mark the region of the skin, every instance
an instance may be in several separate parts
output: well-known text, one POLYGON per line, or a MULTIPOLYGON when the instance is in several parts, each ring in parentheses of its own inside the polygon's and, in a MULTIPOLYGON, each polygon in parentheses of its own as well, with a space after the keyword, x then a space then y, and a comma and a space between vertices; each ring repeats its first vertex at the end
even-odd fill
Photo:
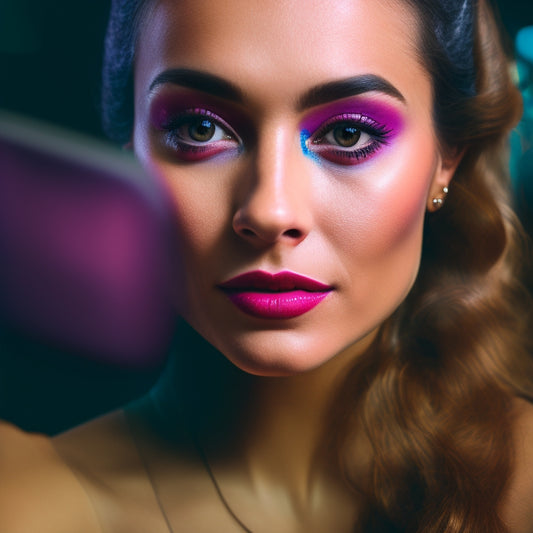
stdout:
MULTIPOLYGON (((194 430, 225 497, 239 518, 254 532, 306 533, 353 532, 358 504, 345 485, 328 444, 325 419, 332 396, 353 360, 369 346, 378 327, 400 305, 414 282, 419 265, 424 217, 452 178, 458 160, 443 160, 431 119, 432 99, 431 83, 415 52, 416 18, 401 4, 364 0, 338 0, 324 9, 322 2, 158 0, 149 11, 141 33, 135 67, 135 125, 132 146, 145 168, 168 187, 177 212, 175 304, 183 317, 178 339, 182 351, 149 398, 48 441, 25 436, 6 426, 0 429, 0 468, 4 474, 0 486, 0 530, 14 532, 54 532, 169 532, 152 491, 155 484, 173 532, 242 532, 223 507, 196 449, 179 406, 194 420, 194 430), (241 313, 216 286, 231 277, 257 268, 271 272, 290 270, 321 281, 334 289, 319 305, 304 315, 286 320, 260 319, 241 313), (392 131, 385 144, 357 165, 339 165, 323 159, 330 148, 315 131, 332 116, 360 111, 379 119, 392 131), (227 128, 213 157, 185 161, 168 140, 167 118, 187 109, 215 110, 227 128), (370 73, 385 79, 403 96, 377 91, 304 108, 298 105, 311 88, 333 81, 370 73), (238 103, 173 83, 152 84, 164 71, 180 68, 200 70, 232 83, 242 95, 238 103), (69 511, 55 502, 70 500, 69 511), (40 496, 28 497, 28 485, 40 496)), ((503 515, 513 517, 513 533, 531 532, 531 477, 519 475, 513 482, 503 515)), ((532 411, 524 408, 517 437, 521 463, 533 464, 524 444, 533 427, 532 411)))
POLYGON ((134 150, 145 167, 166 182, 174 199, 179 220, 178 246, 184 259, 178 270, 177 305, 185 320, 236 365, 247 372, 268 376, 289 375, 318 367, 350 345, 357 353, 357 341, 372 333, 404 299, 416 277, 419 261, 424 217, 433 197, 440 196, 452 177, 456 162, 442 163, 431 119, 432 95, 430 79, 415 57, 414 44, 405 35, 412 35, 416 24, 402 7, 392 13, 386 3, 338 2, 325 14, 319 4, 305 7, 292 3, 232 2, 231 7, 210 2, 158 2, 142 35, 143 44, 137 56, 135 81, 136 103, 134 150), (365 112, 373 102, 392 109, 404 127, 378 154, 356 166, 327 165, 303 154, 300 139, 302 127, 318 109, 300 111, 296 103, 309 89, 324 83, 366 73, 384 77, 402 93, 405 102, 376 91, 360 96, 370 102, 358 106, 365 112), (233 82, 244 95, 234 114, 244 118, 247 128, 242 128, 244 151, 189 164, 182 164, 164 144, 164 134, 151 124, 150 116, 163 99, 183 99, 183 88, 168 82, 150 91, 151 82, 162 72, 172 68, 197 69, 233 82), (215 285, 237 275, 257 268, 273 273, 288 269, 333 286, 334 290, 315 310, 289 321, 258 320, 240 312, 215 285), (365 20, 353 31, 353 21, 365 20))

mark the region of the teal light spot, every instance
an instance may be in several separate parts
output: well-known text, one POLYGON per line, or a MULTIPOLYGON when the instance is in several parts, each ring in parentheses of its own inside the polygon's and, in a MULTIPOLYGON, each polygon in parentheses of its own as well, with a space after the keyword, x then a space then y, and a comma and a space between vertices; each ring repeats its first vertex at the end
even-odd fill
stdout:
POLYGON ((533 26, 526 26, 519 31, 516 37, 515 44, 517 53, 524 59, 533 65, 533 26))

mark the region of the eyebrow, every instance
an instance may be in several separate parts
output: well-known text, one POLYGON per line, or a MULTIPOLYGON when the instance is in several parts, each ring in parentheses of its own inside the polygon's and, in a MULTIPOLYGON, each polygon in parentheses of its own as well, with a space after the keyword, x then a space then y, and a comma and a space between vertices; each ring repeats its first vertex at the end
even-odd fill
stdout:
POLYGON ((244 100, 242 92, 239 88, 230 82, 218 76, 201 71, 183 68, 169 69, 157 75, 151 83, 149 89, 151 91, 158 86, 168 83, 197 90, 240 103, 244 100))
POLYGON ((371 74, 365 74, 325 83, 312 88, 301 97, 298 101, 297 107, 300 110, 316 106, 336 100, 369 92, 380 92, 398 99, 400 102, 405 103, 405 99, 401 92, 389 82, 383 78, 379 76, 371 74))
MULTIPOLYGON (((389 82, 380 76, 369 74, 364 74, 329 82, 313 87, 297 100, 297 107, 299 111, 340 99, 369 92, 380 92, 393 97, 405 104, 405 99, 401 92, 389 82)), ((149 86, 150 91, 161 85, 169 83, 205 92, 238 103, 244 103, 243 93, 239 87, 221 77, 202 71, 184 68, 167 69, 156 76, 149 86)))

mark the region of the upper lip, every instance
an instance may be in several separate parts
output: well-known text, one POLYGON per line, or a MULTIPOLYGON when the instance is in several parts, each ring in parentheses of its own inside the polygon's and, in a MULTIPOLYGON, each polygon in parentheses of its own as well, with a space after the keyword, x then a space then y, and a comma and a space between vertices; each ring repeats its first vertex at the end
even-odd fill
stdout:
POLYGON ((264 271, 259 270, 248 272, 237 276, 226 281, 218 285, 220 289, 235 290, 253 290, 277 292, 283 292, 295 290, 302 290, 314 292, 332 290, 332 287, 328 285, 308 277, 289 271, 284 271, 274 274, 264 271))

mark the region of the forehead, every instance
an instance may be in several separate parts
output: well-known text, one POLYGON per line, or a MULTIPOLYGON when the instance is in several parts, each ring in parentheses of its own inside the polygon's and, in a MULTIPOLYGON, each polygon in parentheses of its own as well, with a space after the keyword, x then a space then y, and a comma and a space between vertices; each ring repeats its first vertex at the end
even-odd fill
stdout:
POLYGON ((223 0, 152 0, 140 30, 136 59, 136 89, 143 93, 158 73, 168 68, 181 67, 203 70, 230 80, 241 87, 244 93, 285 99, 319 82, 368 73, 381 75, 398 87, 406 90, 427 74, 416 57, 417 27, 415 14, 400 0, 223 0))

